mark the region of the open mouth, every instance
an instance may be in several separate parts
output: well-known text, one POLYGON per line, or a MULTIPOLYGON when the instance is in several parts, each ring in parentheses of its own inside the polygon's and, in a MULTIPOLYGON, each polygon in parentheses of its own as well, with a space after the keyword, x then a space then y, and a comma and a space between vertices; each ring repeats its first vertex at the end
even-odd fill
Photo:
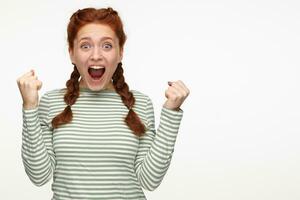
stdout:
POLYGON ((89 75, 93 78, 91 79, 97 80, 101 79, 101 78, 103 75, 105 71, 105 67, 101 66, 90 66, 88 69, 88 71, 89 75))

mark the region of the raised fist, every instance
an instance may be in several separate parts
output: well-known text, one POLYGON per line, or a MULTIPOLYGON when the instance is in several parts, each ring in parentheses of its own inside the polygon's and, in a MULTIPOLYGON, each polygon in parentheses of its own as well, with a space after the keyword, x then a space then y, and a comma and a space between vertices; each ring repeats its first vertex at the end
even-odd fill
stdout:
POLYGON ((39 98, 38 94, 38 90, 40 90, 42 86, 42 82, 39 80, 38 79, 34 72, 34 70, 30 70, 30 71, 26 73, 17 79, 17 83, 23 100, 23 108, 26 109, 32 109, 37 107, 38 105, 39 98))
POLYGON ((167 89, 165 92, 165 95, 167 99, 163 107, 174 110, 179 110, 180 107, 189 94, 190 92, 189 90, 181 80, 173 82, 168 82, 169 87, 167 89))

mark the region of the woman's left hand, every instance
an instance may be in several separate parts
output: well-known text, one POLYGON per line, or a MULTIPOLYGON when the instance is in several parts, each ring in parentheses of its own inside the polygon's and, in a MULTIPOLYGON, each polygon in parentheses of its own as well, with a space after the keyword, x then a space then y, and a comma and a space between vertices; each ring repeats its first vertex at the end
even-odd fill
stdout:
POLYGON ((174 82, 168 82, 169 87, 167 89, 165 92, 165 97, 166 95, 167 100, 164 104, 164 107, 170 109, 175 110, 179 110, 180 108, 180 107, 189 94, 190 92, 189 90, 181 80, 174 82))

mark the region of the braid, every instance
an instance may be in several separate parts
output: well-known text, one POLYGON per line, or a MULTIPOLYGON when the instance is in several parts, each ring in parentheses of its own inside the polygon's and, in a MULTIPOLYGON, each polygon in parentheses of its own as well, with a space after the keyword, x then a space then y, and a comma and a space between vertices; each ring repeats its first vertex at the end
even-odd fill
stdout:
POLYGON ((125 105, 129 110, 129 111, 125 119, 125 121, 129 128, 133 131, 135 135, 140 136, 142 136, 145 132, 145 127, 138 116, 132 108, 133 108, 135 101, 135 99, 132 92, 129 91, 129 88, 125 81, 123 74, 122 62, 121 64, 121 61, 118 65, 116 70, 112 78, 113 80, 113 84, 117 93, 120 95, 122 100, 125 105))
POLYGON ((80 75, 74 63, 74 69, 71 75, 69 80, 66 82, 67 90, 65 95, 64 96, 64 100, 67 105, 67 107, 59 114, 57 116, 53 118, 52 123, 53 128, 57 128, 60 125, 68 123, 72 120, 73 116, 72 112, 71 107, 76 101, 76 100, 79 96, 79 83, 78 78, 79 80, 80 75))

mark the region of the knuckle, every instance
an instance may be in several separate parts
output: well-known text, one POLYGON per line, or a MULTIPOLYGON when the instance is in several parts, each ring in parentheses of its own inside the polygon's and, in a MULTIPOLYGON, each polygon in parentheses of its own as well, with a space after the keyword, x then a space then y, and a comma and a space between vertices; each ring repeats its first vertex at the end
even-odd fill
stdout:
POLYGON ((174 100, 176 100, 180 99, 180 96, 178 95, 174 95, 174 100))
POLYGON ((24 80, 22 79, 19 80, 19 85, 23 86, 24 84, 24 80))
POLYGON ((27 87, 31 87, 33 85, 33 81, 28 80, 24 83, 27 87))
POLYGON ((29 86, 29 82, 28 81, 24 81, 23 84, 24 87, 28 87, 29 86))

